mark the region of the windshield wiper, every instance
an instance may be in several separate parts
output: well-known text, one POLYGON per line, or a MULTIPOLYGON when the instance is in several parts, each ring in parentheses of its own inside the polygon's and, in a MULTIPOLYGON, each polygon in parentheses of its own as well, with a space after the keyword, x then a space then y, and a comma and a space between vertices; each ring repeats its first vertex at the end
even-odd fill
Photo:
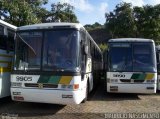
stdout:
POLYGON ((32 50, 35 55, 36 55, 36 53, 34 49, 22 38, 19 34, 17 34, 22 41, 32 50))

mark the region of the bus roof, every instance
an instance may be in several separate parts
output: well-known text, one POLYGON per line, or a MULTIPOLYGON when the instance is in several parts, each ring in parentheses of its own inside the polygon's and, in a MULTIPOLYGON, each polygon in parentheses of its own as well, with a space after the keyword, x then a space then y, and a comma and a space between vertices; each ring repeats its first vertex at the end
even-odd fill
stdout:
POLYGON ((107 42, 155 42, 151 39, 147 39, 139 38, 118 38, 116 39, 111 39, 107 42))
POLYGON ((96 46, 101 53, 101 51, 99 47, 96 43, 92 38, 85 28, 79 23, 73 23, 59 22, 56 23, 56 22, 53 23, 43 23, 37 24, 29 25, 18 27, 17 31, 22 30, 32 30, 41 29, 45 29, 60 28, 75 28, 79 30, 80 29, 82 29, 87 32, 87 33, 93 42, 96 46))
POLYGON ((80 29, 80 28, 84 29, 84 27, 79 23, 71 23, 59 22, 55 23, 56 22, 52 23, 43 23, 37 24, 29 25, 18 27, 18 30, 29 30, 34 29, 32 30, 41 29, 51 29, 55 27, 55 28, 57 27, 60 28, 60 27, 64 28, 62 27, 67 28, 73 28, 80 29))
POLYGON ((16 30, 17 28, 17 27, 6 22, 2 20, 0 20, 0 25, 5 26, 12 29, 12 30, 16 30))

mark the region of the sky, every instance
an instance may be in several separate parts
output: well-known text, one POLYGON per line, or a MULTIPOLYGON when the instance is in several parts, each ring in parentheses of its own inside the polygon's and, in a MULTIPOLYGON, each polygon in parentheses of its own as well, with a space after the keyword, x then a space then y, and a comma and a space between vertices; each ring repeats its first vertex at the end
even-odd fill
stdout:
POLYGON ((114 10, 116 5, 122 2, 132 3, 133 6, 140 6, 140 7, 147 4, 152 5, 160 4, 160 0, 48 0, 48 4, 44 6, 46 9, 50 10, 51 8, 51 4, 54 3, 60 2, 63 3, 65 2, 70 4, 75 7, 74 12, 75 13, 77 17, 79 22, 83 25, 90 24, 95 24, 93 23, 97 22, 103 25, 105 22, 105 13, 109 13, 109 12, 114 10))

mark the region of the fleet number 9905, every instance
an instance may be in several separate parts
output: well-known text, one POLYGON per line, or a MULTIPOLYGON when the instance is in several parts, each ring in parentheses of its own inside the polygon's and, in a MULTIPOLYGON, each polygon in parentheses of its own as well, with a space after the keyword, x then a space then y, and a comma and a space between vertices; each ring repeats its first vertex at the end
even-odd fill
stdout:
POLYGON ((32 81, 32 77, 22 76, 17 76, 16 79, 16 81, 32 81))

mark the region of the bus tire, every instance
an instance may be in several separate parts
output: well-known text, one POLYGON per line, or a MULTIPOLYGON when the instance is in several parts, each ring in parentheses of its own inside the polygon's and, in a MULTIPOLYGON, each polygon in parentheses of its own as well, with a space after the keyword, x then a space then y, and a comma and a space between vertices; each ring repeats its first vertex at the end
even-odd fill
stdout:
POLYGON ((89 88, 89 82, 87 80, 86 91, 86 92, 84 100, 81 102, 84 103, 86 102, 88 98, 89 88))

